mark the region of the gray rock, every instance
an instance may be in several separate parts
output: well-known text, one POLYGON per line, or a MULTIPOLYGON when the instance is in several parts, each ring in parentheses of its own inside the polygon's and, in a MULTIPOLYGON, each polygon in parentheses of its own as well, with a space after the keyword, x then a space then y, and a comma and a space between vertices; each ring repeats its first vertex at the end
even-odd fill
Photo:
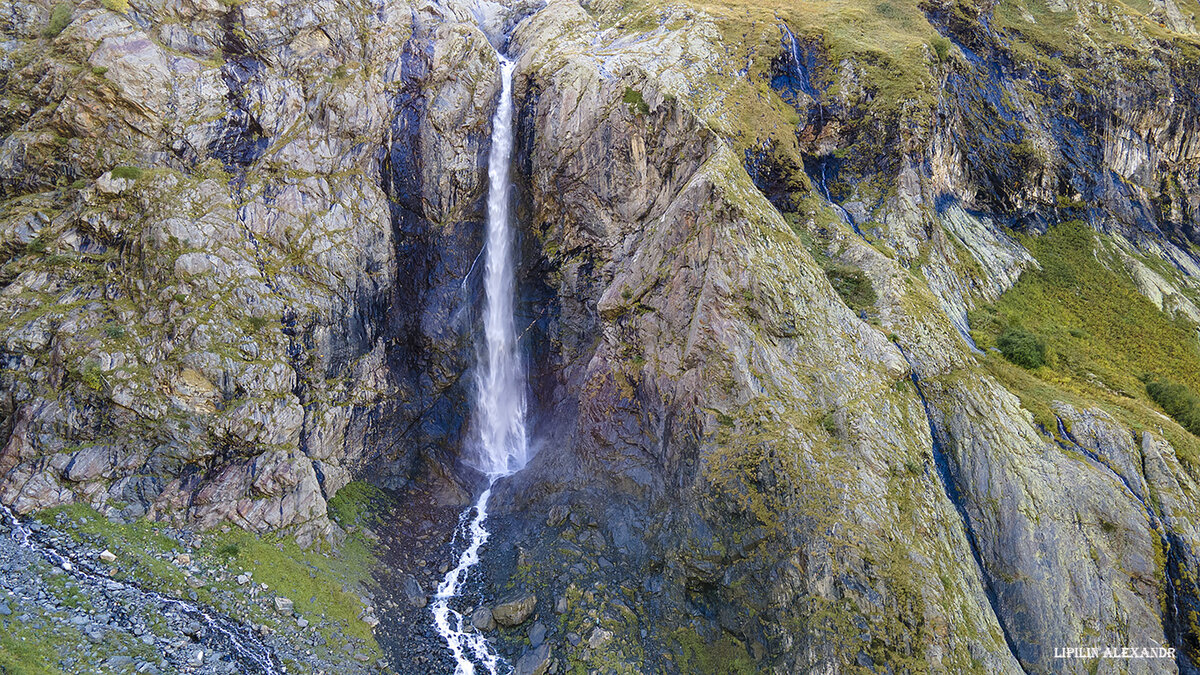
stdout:
POLYGON ((545 638, 546 634, 546 626, 539 621, 534 623, 529 632, 529 639, 532 646, 537 647, 541 645, 545 638))
POLYGON ((536 605, 536 595, 524 593, 507 598, 495 605, 492 609, 492 614, 496 622, 502 626, 511 627, 519 625, 524 622, 531 616, 536 605))
POLYGON ((280 614, 286 616, 291 616, 294 611, 294 603, 292 600, 285 597, 276 597, 274 600, 274 606, 276 611, 280 614))
POLYGON ((549 644, 543 644, 540 646, 532 649, 521 656, 514 665, 514 675, 546 675, 550 662, 550 648, 549 644))
POLYGON ((401 581, 401 589, 407 602, 412 606, 417 608, 424 607, 428 601, 427 597, 416 578, 411 575, 404 575, 401 581))
POLYGON ((477 630, 484 631, 489 631, 494 630, 496 626, 496 622, 493 616, 492 610, 486 607, 479 607, 472 615, 471 620, 472 624, 477 630))
POLYGON ((596 649, 608 643, 613 637, 613 633, 604 629, 597 625, 593 630, 587 641, 588 646, 593 649, 596 649))

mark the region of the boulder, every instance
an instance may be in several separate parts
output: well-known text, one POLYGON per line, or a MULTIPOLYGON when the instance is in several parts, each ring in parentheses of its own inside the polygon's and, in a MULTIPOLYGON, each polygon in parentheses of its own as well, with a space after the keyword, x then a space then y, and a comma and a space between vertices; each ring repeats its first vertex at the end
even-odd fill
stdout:
POLYGON ((401 587, 404 597, 411 606, 418 608, 422 608, 427 604, 428 598, 421 587, 419 582, 411 575, 404 575, 401 582, 401 587))
POLYGON ((545 675, 549 669, 550 661, 550 645, 544 642, 543 644, 528 651, 519 658, 514 667, 514 675, 545 675))
POLYGON ((486 607, 479 607, 473 614, 471 620, 472 624, 477 630, 484 631, 489 631, 494 630, 496 626, 496 622, 493 616, 492 610, 486 607))
POLYGON ((495 606, 492 610, 493 617, 498 624, 508 627, 516 626, 525 622, 532 614, 536 605, 536 596, 532 594, 521 594, 504 600, 495 606))
POLYGON ((276 611, 282 615, 287 616, 292 616, 294 609, 294 604, 292 600, 284 597, 276 597, 274 603, 276 611))

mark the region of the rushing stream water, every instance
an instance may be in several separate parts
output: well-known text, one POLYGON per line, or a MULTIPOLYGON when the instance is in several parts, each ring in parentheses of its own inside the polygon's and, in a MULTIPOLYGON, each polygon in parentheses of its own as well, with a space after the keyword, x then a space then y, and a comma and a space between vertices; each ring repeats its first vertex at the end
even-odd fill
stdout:
MULTIPOLYGON (((479 431, 479 452, 475 459, 476 465, 493 482, 524 467, 527 457, 525 382, 513 317, 515 290, 513 236, 509 204, 513 138, 513 110, 512 79, 515 63, 501 57, 502 92, 494 118, 488 169, 489 181, 485 274, 484 343, 477 370, 474 422, 479 431)), ((460 593, 472 567, 479 562, 480 549, 490 536, 484 526, 491 489, 489 485, 472 509, 462 514, 459 531, 469 543, 459 557, 457 566, 448 572, 439 586, 431 607, 435 624, 456 662, 455 675, 474 675, 478 666, 492 675, 512 670, 479 633, 469 629, 469 619, 450 607, 450 602, 460 593)))

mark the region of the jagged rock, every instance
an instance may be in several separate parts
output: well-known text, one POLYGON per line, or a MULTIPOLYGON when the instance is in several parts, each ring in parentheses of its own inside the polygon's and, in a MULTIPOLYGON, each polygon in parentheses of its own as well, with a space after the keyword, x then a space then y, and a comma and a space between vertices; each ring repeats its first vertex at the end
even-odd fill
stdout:
POLYGON ((95 186, 96 190, 102 194, 111 196, 120 194, 124 192, 132 185, 132 181, 124 178, 114 178, 111 172, 106 172, 96 179, 95 186))
POLYGON ((613 633, 598 626, 593 629, 587 640, 587 645, 592 649, 596 649, 601 647, 608 643, 613 638, 613 633))
POLYGON ((569 514, 569 509, 563 505, 554 505, 549 510, 547 514, 546 527, 556 527, 565 522, 569 514))
POLYGON ((276 597, 274 600, 274 606, 276 611, 280 614, 286 616, 292 616, 294 609, 294 604, 292 600, 284 597, 276 597))
POLYGON ((546 626, 539 621, 534 624, 530 629, 528 636, 532 647, 539 647, 544 641, 546 633, 546 626))
POLYGON ((494 619, 500 626, 511 627, 524 623, 532 614, 536 606, 536 595, 524 593, 503 600, 495 605, 491 611, 494 619))
POLYGON ((427 603, 427 597, 416 578, 410 575, 404 575, 401 582, 401 589, 407 602, 414 607, 424 607, 427 603))

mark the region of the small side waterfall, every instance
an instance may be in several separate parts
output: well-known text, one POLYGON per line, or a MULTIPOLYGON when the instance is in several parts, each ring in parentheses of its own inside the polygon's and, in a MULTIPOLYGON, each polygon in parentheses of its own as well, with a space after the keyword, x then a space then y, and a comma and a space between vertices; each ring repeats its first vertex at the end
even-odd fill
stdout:
MULTIPOLYGON (((493 482, 522 468, 527 460, 526 403, 524 371, 518 349, 513 314, 515 291, 513 236, 509 204, 513 138, 513 110, 512 79, 515 63, 500 57, 502 89, 498 107, 494 117, 489 158, 489 183, 485 275, 484 344, 477 370, 474 421, 480 433, 476 466, 493 482)), ((456 662, 455 675, 475 675, 478 663, 491 675, 512 671, 481 634, 469 630, 466 617, 450 607, 450 601, 458 595, 472 567, 479 562, 480 549, 490 535, 484 527, 491 486, 482 493, 472 509, 462 514, 459 529, 469 541, 455 568, 448 572, 439 586, 431 607, 435 623, 456 662)))

